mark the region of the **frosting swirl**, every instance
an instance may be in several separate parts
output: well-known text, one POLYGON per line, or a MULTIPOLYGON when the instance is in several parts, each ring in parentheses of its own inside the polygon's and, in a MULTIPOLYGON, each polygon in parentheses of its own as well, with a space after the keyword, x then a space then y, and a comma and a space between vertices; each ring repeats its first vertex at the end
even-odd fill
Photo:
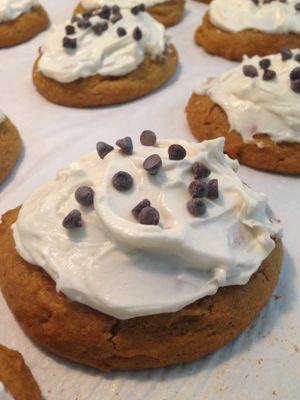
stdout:
POLYGON ((2 382, 0 382, 0 400, 13 400, 13 397, 6 391, 4 386, 2 382))
POLYGON ((88 10, 92 10, 93 9, 102 7, 106 5, 108 6, 112 6, 116 4, 120 6, 123 9, 130 9, 142 3, 144 4, 146 8, 152 7, 153 6, 157 4, 166 2, 166 0, 146 0, 141 2, 141 0, 81 0, 81 3, 84 8, 88 10))
POLYGON ((213 0, 209 7, 209 15, 211 23, 224 31, 233 32, 237 32, 249 29, 253 29, 271 34, 300 33, 300 11, 295 7, 299 0, 290 0, 282 1, 274 0, 269 2, 249 0, 213 0))
POLYGON ((23 14, 30 11, 33 7, 38 6, 39 6, 39 1, 37 0, 0 0, 0 22, 4 22, 14 20, 16 19, 23 14))
POLYGON ((250 142, 255 134, 268 134, 274 142, 283 142, 300 143, 300 129, 299 100, 299 94, 291 89, 290 72, 299 66, 299 62, 296 61, 299 51, 295 51, 291 54, 290 59, 284 60, 281 54, 272 55, 263 60, 270 60, 270 65, 267 70, 276 72, 274 78, 270 80, 262 79, 266 70, 259 65, 263 59, 257 56, 251 58, 245 57, 241 64, 216 78, 208 81, 208 83, 198 85, 195 89, 195 93, 202 95, 206 94, 226 112, 230 125, 231 129, 237 131, 242 135, 244 142, 250 142), (245 75, 244 70, 249 64, 255 68, 258 76, 250 77, 245 75))
POLYGON ((250 189, 240 180, 235 171, 239 164, 223 154, 224 140, 220 139, 196 144, 177 140, 186 150, 187 154, 183 160, 170 160, 168 155, 169 141, 160 141, 156 147, 145 146, 135 149, 132 155, 124 155, 120 150, 113 150, 101 161, 95 152, 61 169, 56 179, 34 192, 23 205, 13 229, 17 251, 27 262, 43 267, 56 283, 58 289, 71 299, 88 305, 107 314, 123 319, 146 315, 176 311, 202 297, 214 294, 220 286, 245 284, 276 245, 271 237, 280 236, 281 228, 273 218, 265 196, 250 189), (196 162, 201 162, 212 171, 210 178, 218 179, 221 196, 216 200, 206 200, 207 210, 203 216, 196 218, 188 212, 186 205, 189 198, 188 187, 192 178, 191 167, 196 162), (133 216, 131 211, 143 198, 148 198, 160 214, 160 225, 142 225, 133 216), (121 168, 132 176, 134 184, 130 190, 120 193, 112 184, 112 177, 121 168), (73 193, 81 186, 90 186, 94 191, 94 207, 79 206, 73 193), (82 214, 83 228, 67 230, 62 226, 63 219, 73 208, 79 208, 82 214), (143 167, 144 159, 154 153, 162 158, 162 169, 154 176, 147 173, 143 167))
POLYGON ((65 83, 98 74, 105 76, 123 76, 135 70, 144 60, 146 55, 155 58, 163 57, 166 49, 167 39, 164 26, 155 20, 147 12, 140 12, 136 15, 126 11, 122 11, 123 18, 114 23, 100 17, 96 11, 88 20, 82 19, 82 15, 78 14, 75 21, 67 23, 75 32, 66 36, 66 26, 55 26, 48 35, 42 49, 42 54, 37 67, 43 74, 60 82, 65 83), (62 47, 65 40, 77 47, 73 49, 62 47), (107 29, 100 34, 94 31, 100 27, 107 26, 107 29), (77 25, 83 22, 86 26, 82 28, 77 25), (139 36, 135 35, 138 28, 139 36))

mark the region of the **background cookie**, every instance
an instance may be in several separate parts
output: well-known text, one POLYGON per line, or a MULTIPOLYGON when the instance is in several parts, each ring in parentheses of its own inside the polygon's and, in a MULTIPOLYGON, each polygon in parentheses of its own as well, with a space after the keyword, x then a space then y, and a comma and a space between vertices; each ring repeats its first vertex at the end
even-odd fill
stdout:
POLYGON ((0 183, 6 178, 16 163, 20 153, 21 147, 21 141, 17 130, 10 120, 6 117, 4 121, 0 125, 0 178, 0 183))
POLYGON ((80 363, 89 365, 104 371, 115 369, 133 369, 152 368, 190 361, 203 356, 223 346, 238 335, 247 327, 266 304, 277 282, 279 276, 282 254, 281 241, 277 241, 275 249, 263 263, 245 286, 232 286, 218 290, 216 295, 207 297, 192 304, 177 312, 130 319, 122 321, 99 312, 81 304, 69 302, 63 294, 57 292, 53 281, 41 268, 28 264, 17 254, 11 228, 18 215, 18 208, 5 214, 0 229, 1 244, 4 251, 0 252, 0 283, 3 294, 12 311, 23 328, 34 340, 54 353, 80 363), (15 292, 22 292, 22 297, 15 296, 15 292))
POLYGON ((23 14, 15 20, 0 23, 0 48, 9 47, 26 41, 32 38, 47 28, 49 21, 48 16, 46 12, 42 6, 38 7, 35 7, 29 12, 23 14))
POLYGON ((187 115, 187 119, 193 134, 199 141, 216 138, 221 136, 225 136, 225 151, 231 158, 236 158, 242 163, 252 167, 275 172, 293 174, 300 174, 300 144, 294 143, 276 143, 270 139, 267 135, 256 134, 252 143, 244 143, 241 135, 235 131, 230 131, 230 125, 226 114, 221 107, 212 101, 208 95, 198 95, 194 93, 190 99, 186 109, 187 115))
POLYGON ((22 356, 19 352, 11 350, 1 345, 0 346, 0 380, 4 385, 7 391, 12 395, 15 400, 40 400, 42 399, 40 391, 38 386, 24 360, 22 356))

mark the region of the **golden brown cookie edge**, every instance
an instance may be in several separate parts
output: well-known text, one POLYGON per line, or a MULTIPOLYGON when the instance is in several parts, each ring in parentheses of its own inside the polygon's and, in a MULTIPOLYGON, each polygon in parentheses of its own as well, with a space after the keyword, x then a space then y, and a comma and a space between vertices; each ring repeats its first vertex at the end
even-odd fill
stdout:
POLYGON ((1 156, 0 165, 0 185, 9 176, 17 162, 20 155, 21 149, 21 140, 17 129, 7 116, 4 121, 0 125, 0 152, 1 156))

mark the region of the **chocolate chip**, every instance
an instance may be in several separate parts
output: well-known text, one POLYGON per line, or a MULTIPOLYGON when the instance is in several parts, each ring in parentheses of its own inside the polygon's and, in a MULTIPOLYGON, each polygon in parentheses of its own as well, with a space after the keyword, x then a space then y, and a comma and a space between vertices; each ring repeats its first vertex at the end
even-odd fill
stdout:
POLYGON ((300 79, 300 67, 296 67, 291 71, 289 76, 291 80, 295 80, 300 79))
POLYGON ((111 9, 111 12, 114 14, 120 14, 120 7, 117 5, 113 5, 111 9))
POLYGON ((178 144, 172 144, 168 149, 169 159, 172 160, 183 160, 186 156, 186 151, 184 147, 178 144))
POLYGON ((193 198, 201 198, 206 196, 207 192, 208 191, 206 182, 197 179, 193 181, 190 183, 189 188, 190 193, 193 198))
POLYGON ((120 37, 126 36, 127 32, 126 31, 123 27, 118 27, 117 30, 117 35, 120 37))
POLYGON ((64 37, 63 40, 63 47, 69 49, 75 49, 77 46, 77 39, 75 38, 64 37))
POLYGON ((208 187, 207 198, 212 199, 217 199, 219 196, 218 184, 218 180, 217 179, 213 179, 208 182, 208 187))
POLYGON ((263 75, 263 80, 268 80, 266 81, 273 80, 276 76, 276 72, 272 70, 268 69, 265 69, 263 75))
POLYGON ((67 229, 74 229, 82 227, 83 223, 80 211, 75 209, 76 210, 72 210, 64 219, 62 223, 63 227, 67 229))
POLYGON ((131 8, 131 13, 134 15, 138 15, 139 12, 145 11, 145 6, 144 4, 140 4, 131 8))
POLYGON ((300 53, 298 54, 296 54, 294 58, 294 60, 298 62, 299 64, 300 62, 300 53))
POLYGON ((144 208, 140 211, 138 219, 140 223, 144 225, 158 225, 160 220, 160 216, 157 210, 154 208, 150 206, 144 208))
POLYGON ((82 29, 86 29, 90 27, 91 25, 90 21, 86 20, 82 20, 84 19, 77 21, 77 26, 82 29))
POLYGON ((291 50, 287 48, 283 48, 285 49, 282 49, 280 53, 281 53, 282 60, 285 61, 291 59, 293 56, 293 54, 291 50))
POLYGON ((140 141, 142 145, 147 146, 155 146, 156 142, 156 137, 155 133, 149 130, 144 130, 146 131, 143 131, 140 137, 140 141))
POLYGON ((270 67, 271 63, 270 59, 265 58, 265 59, 260 60, 259 63, 260 67, 265 70, 266 69, 268 69, 270 67))
POLYGON ((111 11, 110 7, 106 6, 103 6, 103 7, 99 13, 97 14, 103 19, 109 20, 107 19, 109 19, 111 15, 111 11))
POLYGON ((82 17, 85 19, 90 19, 93 15, 94 14, 90 11, 86 11, 82 13, 82 17))
POLYGON ((90 206, 93 205, 94 199, 94 191, 91 187, 85 186, 80 186, 75 192, 75 198, 79 204, 86 206, 90 206))
POLYGON ((148 199, 144 199, 136 206, 132 209, 132 213, 137 220, 139 216, 139 215, 143 208, 148 207, 150 207, 151 204, 149 200, 148 199))
POLYGON ((93 32, 97 35, 99 36, 108 29, 108 23, 106 22, 101 22, 103 23, 98 23, 92 26, 93 32))
POLYGON ((291 89, 296 93, 300 93, 300 79, 295 79, 297 80, 292 80, 291 83, 291 89))
POLYGON ((156 175, 162 166, 162 161, 161 157, 157 154, 153 154, 145 159, 143 166, 146 171, 152 175, 156 175))
POLYGON ((253 78, 258 76, 258 72, 255 66, 251 65, 244 65, 243 68, 243 72, 246 77, 248 77, 253 78))
POLYGON ((123 18, 121 14, 116 14, 112 16, 110 20, 112 24, 113 23, 114 24, 121 20, 123 18))
POLYGON ((199 162, 195 162, 192 167, 192 171, 195 177, 195 178, 200 179, 207 178, 211 173, 210 169, 207 168, 203 163, 199 162))
POLYGON ((259 3, 259 0, 252 0, 252 2, 256 5, 260 4, 259 3))
POLYGON ((119 171, 114 175, 112 179, 112 183, 115 189, 119 191, 126 191, 130 189, 133 185, 133 179, 129 173, 123 171, 119 171))
POLYGON ((104 142, 101 141, 97 143, 96 147, 98 154, 101 159, 104 159, 107 154, 114 150, 114 148, 108 144, 104 142))
POLYGON ((137 41, 141 40, 142 38, 142 32, 140 28, 138 27, 136 27, 133 31, 133 38, 137 41))
POLYGON ((68 25, 65 27, 65 31, 67 35, 71 35, 75 33, 75 27, 72 25, 68 25))
POLYGON ((300 11, 300 2, 299 2, 295 4, 295 9, 296 11, 300 11))
POLYGON ((117 140, 116 143, 116 144, 120 149, 122 152, 123 153, 127 155, 131 155, 133 152, 133 148, 132 139, 129 137, 125 137, 125 138, 117 140))
POLYGON ((187 208, 191 215, 195 216, 196 217, 202 216, 206 211, 206 206, 204 202, 204 201, 199 198, 194 198, 190 200, 189 200, 187 204, 187 208))

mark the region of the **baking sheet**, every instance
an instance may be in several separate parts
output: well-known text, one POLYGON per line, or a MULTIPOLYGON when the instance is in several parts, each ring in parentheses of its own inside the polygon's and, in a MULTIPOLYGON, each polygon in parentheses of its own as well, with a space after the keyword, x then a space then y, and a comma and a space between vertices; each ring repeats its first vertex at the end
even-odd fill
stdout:
MULTIPOLYGON (((54 357, 36 346, 23 334, 0 295, 0 342, 22 352, 38 382, 46 400, 107 400, 111 399, 132 400, 217 400, 269 400, 274 399, 295 400, 300 398, 300 317, 299 277, 300 241, 300 206, 300 178, 286 177, 257 171, 241 166, 241 177, 252 186, 266 193, 277 215, 284 222, 285 234, 284 240, 285 256, 280 282, 269 304, 252 326, 230 345, 208 357, 190 364, 149 371, 103 374, 54 357)), ((31 71, 38 47, 43 39, 43 34, 28 43, 9 49, 0 51, 0 106, 19 128, 24 144, 23 155, 14 173, 0 189, 0 213, 19 205, 36 187, 55 176, 56 171, 64 164, 77 159, 85 153, 91 151, 99 140, 113 142, 118 138, 129 134, 137 142, 140 132, 145 129, 153 129, 161 138, 174 137, 192 140, 185 118, 184 108, 196 82, 227 70, 233 63, 206 54, 193 43, 193 34, 207 7, 194 1, 187 1, 184 22, 170 30, 181 57, 181 65, 174 79, 162 89, 147 97, 125 105, 88 110, 76 110, 53 105, 42 98, 35 90, 31 81, 31 71)), ((53 22, 63 22, 70 14, 77 1, 43 0, 53 22)))

